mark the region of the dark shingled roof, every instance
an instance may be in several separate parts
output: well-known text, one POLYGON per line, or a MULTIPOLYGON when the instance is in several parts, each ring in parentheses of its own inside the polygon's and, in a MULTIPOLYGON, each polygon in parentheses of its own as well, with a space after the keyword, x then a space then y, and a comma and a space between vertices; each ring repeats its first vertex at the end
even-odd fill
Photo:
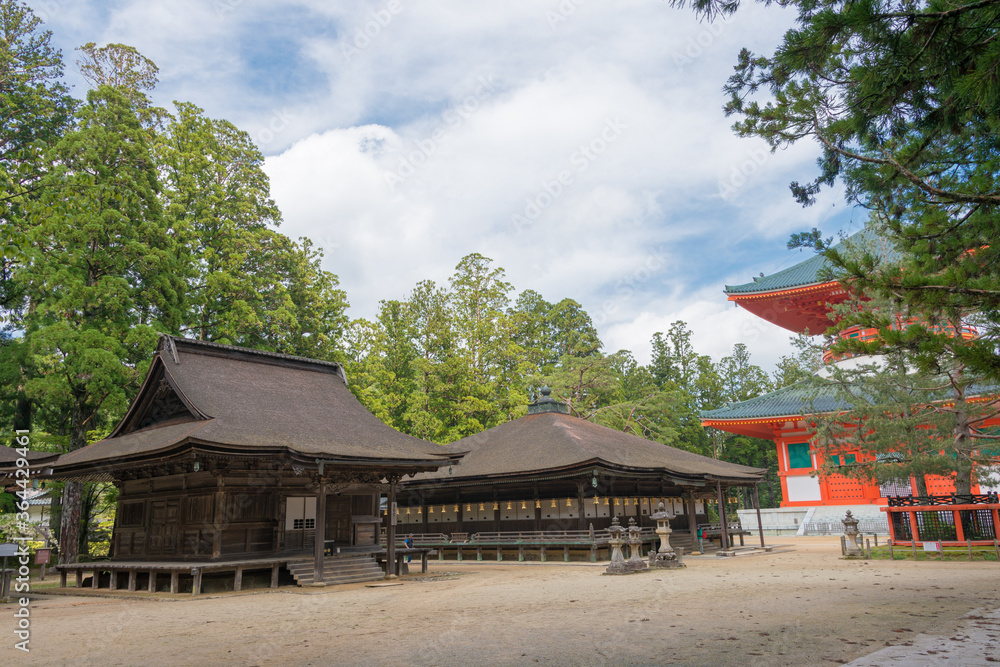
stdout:
MULTIPOLYGON (((756 278, 752 282, 740 285, 726 285, 724 292, 729 295, 738 294, 750 294, 782 290, 809 285, 830 282, 819 277, 821 270, 831 268, 828 261, 822 254, 813 256, 788 268, 767 276, 756 278)), ((841 242, 834 247, 843 251, 846 246, 852 244, 863 247, 879 248, 880 252, 888 258, 898 258, 898 253, 881 241, 877 231, 873 228, 866 228, 841 242)))
POLYGON ((700 413, 703 420, 737 420, 776 417, 789 417, 831 412, 847 408, 846 404, 837 398, 833 384, 816 384, 816 379, 807 379, 766 394, 744 401, 732 403, 725 407, 700 413))
POLYGON ((456 481, 490 477, 519 476, 550 473, 596 465, 619 470, 672 473, 678 477, 696 479, 716 478, 755 481, 765 474, 763 470, 720 461, 644 439, 572 416, 555 412, 531 414, 455 442, 450 447, 469 453, 450 473, 446 470, 418 475, 413 481, 449 479, 456 481))
POLYGON ((453 450, 399 432, 380 421, 357 400, 347 386, 343 370, 338 364, 191 340, 164 336, 140 393, 125 418, 109 438, 60 457, 56 466, 57 470, 143 458, 165 452, 188 442, 238 453, 292 452, 310 458, 348 462, 380 461, 403 464, 446 465, 460 457, 453 450), (157 399, 161 407, 165 396, 173 409, 157 422, 152 406, 157 399))
MULTIPOLYGON (((0 466, 6 466, 9 464, 14 464, 21 456, 14 447, 0 446, 0 466)), ((30 443, 27 460, 32 463, 41 463, 49 460, 53 460, 59 455, 56 453, 30 450, 30 443)))

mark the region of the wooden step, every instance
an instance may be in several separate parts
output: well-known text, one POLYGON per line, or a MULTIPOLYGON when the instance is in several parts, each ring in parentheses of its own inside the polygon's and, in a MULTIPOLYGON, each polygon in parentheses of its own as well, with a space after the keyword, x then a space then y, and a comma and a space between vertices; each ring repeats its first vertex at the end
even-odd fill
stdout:
MULTIPOLYGON (((356 555, 328 556, 324 561, 324 584, 333 585, 352 583, 359 583, 384 579, 384 574, 371 555, 360 554, 356 555)), ((308 557, 287 562, 287 568, 299 586, 310 586, 314 580, 314 561, 308 557)))

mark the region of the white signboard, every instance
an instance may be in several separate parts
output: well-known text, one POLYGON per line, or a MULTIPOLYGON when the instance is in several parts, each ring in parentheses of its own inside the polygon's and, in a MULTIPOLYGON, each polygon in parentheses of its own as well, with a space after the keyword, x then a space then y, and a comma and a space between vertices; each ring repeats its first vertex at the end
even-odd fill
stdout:
POLYGON ((936 541, 934 542, 922 542, 924 552, 925 551, 942 551, 942 546, 940 541, 936 541))
POLYGON ((16 556, 18 552, 18 545, 11 543, 0 544, 0 557, 16 556))

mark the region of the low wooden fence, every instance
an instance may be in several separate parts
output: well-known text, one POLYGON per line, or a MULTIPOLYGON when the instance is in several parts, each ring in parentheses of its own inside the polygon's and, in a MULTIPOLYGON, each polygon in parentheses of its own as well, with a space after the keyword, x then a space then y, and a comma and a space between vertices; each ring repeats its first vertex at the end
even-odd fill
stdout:
MULTIPOLYGON (((474 551, 477 561, 482 561, 484 550, 490 553, 495 551, 496 561, 504 561, 504 551, 512 552, 516 549, 518 562, 524 562, 532 552, 537 552, 540 561, 546 562, 551 549, 562 549, 563 562, 569 562, 571 550, 581 550, 589 552, 589 562, 597 562, 600 549, 608 552, 605 557, 610 558, 608 536, 601 531, 578 530, 572 531, 559 531, 480 532, 470 535, 466 533, 416 533, 411 536, 414 547, 431 547, 437 550, 438 560, 444 560, 450 555, 460 562, 474 551)), ((651 528, 643 528, 639 535, 645 553, 647 546, 655 547, 660 539, 651 528)), ((396 535, 399 545, 404 544, 405 536, 396 535)))

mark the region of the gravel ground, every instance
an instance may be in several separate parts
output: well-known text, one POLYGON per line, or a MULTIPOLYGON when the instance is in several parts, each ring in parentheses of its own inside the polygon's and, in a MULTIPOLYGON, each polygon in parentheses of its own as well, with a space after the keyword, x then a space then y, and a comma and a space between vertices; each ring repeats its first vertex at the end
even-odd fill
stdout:
MULTIPOLYGON (((294 588, 203 597, 152 600, 81 596, 43 596, 31 603, 31 654, 14 650, 11 632, 0 652, 0 665, 349 665, 516 664, 569 665, 812 665, 841 664, 863 658, 857 665, 928 664, 950 658, 950 664, 972 665, 999 662, 1000 563, 853 561, 840 559, 839 537, 771 539, 788 547, 769 554, 733 558, 689 557, 686 569, 617 577, 602 576, 601 564, 431 562, 429 575, 402 578, 402 585, 370 588, 362 585, 308 590, 294 588)), ((0 615, 13 625, 13 605, 5 605, 0 615)))

